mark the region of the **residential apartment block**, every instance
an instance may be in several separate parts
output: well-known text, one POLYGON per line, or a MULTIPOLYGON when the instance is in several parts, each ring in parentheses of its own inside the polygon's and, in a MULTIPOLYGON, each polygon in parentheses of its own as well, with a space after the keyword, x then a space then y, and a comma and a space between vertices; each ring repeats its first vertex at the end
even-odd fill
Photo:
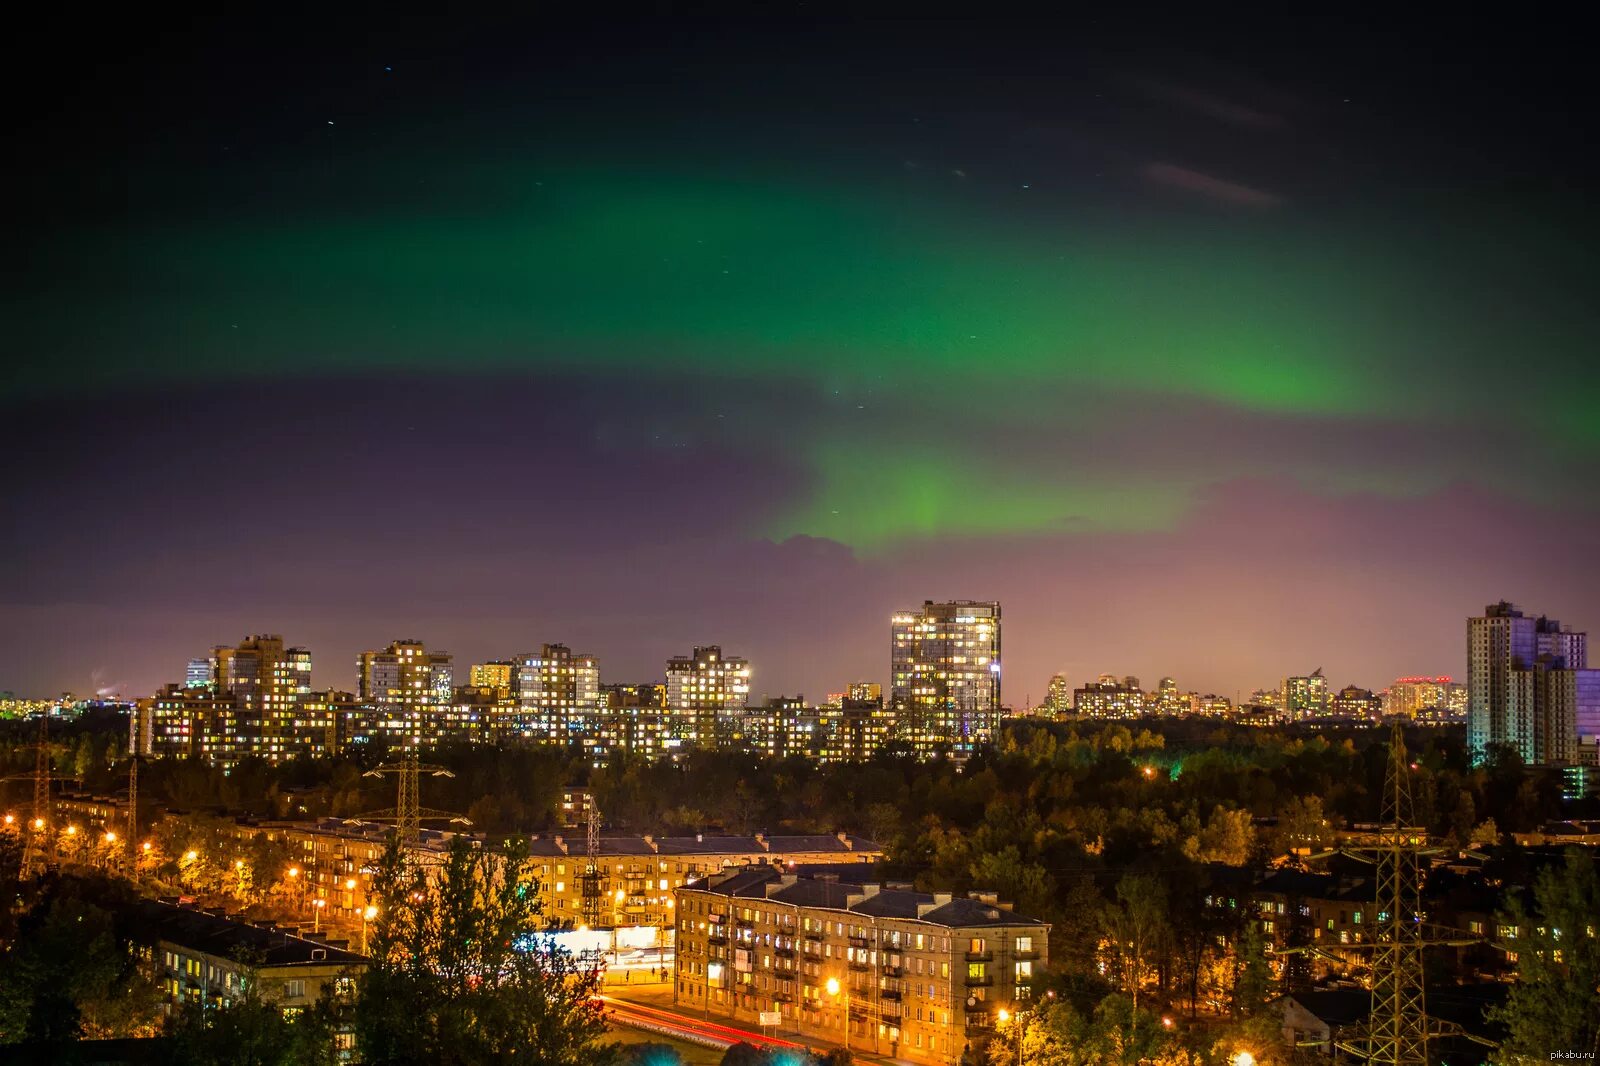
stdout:
POLYGON ((1017 914, 990 895, 976 898, 924 893, 790 871, 768 864, 729 870, 676 889, 675 1001, 680 1008, 756 1024, 764 1013, 781 1016, 780 1031, 799 1039, 824 1038, 863 1052, 927 1063, 958 1063, 969 1045, 983 1042, 993 1033, 998 1010, 1026 1002, 1046 960, 1049 925, 1017 914))

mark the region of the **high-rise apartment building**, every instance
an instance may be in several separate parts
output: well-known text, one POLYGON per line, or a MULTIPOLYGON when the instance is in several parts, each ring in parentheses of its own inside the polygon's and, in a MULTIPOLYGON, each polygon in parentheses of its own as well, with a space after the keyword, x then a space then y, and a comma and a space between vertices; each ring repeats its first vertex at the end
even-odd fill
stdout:
POLYGON ((280 635, 251 635, 234 647, 220 646, 214 648, 210 662, 214 692, 232 699, 238 712, 230 728, 221 722, 215 724, 213 745, 217 753, 230 752, 237 757, 258 756, 274 761, 296 755, 295 721, 299 699, 311 691, 311 654, 304 648, 286 647, 280 635))
POLYGON ((1050 678, 1042 710, 1046 714, 1057 717, 1072 713, 1073 709, 1073 690, 1066 675, 1058 672, 1050 678))
POLYGON ((600 742, 602 701, 597 661, 593 656, 574 653, 563 644, 544 644, 539 651, 517 656, 510 693, 516 706, 516 730, 519 734, 557 745, 573 744, 592 749, 600 742))
POLYGON ((1376 719, 1382 714, 1382 698, 1369 690, 1352 685, 1342 689, 1332 697, 1330 705, 1331 713, 1336 717, 1361 720, 1376 719))
POLYGON ((715 746, 719 736, 735 726, 744 709, 750 690, 751 669, 746 659, 724 656, 720 646, 695 647, 691 655, 674 657, 668 661, 666 669, 666 705, 672 746, 715 746))
POLYGON ((213 660, 209 657, 201 657, 189 660, 186 666, 184 688, 209 689, 214 688, 213 660))
POLYGON ((604 741, 607 751, 616 746, 649 758, 661 754, 667 739, 666 687, 659 684, 609 684, 602 687, 604 726, 604 741))
POLYGON ((1415 718, 1429 711, 1443 712, 1444 717, 1459 710, 1464 712, 1466 700, 1466 687, 1447 676, 1435 677, 1418 676, 1397 678, 1383 695, 1383 713, 1387 716, 1415 718))
POLYGON ((1145 714, 1151 699, 1140 687, 1138 678, 1130 676, 1121 679, 1109 674, 1101 674, 1096 681, 1087 683, 1073 692, 1073 703, 1076 714, 1098 718, 1133 718, 1145 714))
POLYGON ((891 650, 891 704, 900 736, 924 752, 946 747, 955 752, 969 752, 992 739, 997 734, 1001 704, 1001 610, 999 602, 963 601, 942 602, 925 601, 920 610, 900 611, 892 617, 891 650))
POLYGON ((1329 688, 1320 667, 1309 675, 1285 678, 1282 688, 1282 710, 1290 720, 1324 717, 1329 714, 1331 706, 1329 688))
POLYGON ((384 650, 362 652, 358 658, 358 698, 371 716, 370 730, 406 746, 432 746, 440 737, 447 719, 440 713, 452 703, 453 657, 447 652, 429 652, 420 640, 395 640, 384 650))
POLYGON ((1600 729, 1600 671, 1588 670, 1586 634, 1563 627, 1554 619, 1527 617, 1511 603, 1503 601, 1487 606, 1483 615, 1468 620, 1468 740, 1475 759, 1482 761, 1493 746, 1508 746, 1526 763, 1540 765, 1568 765, 1577 761, 1581 739, 1600 729))
POLYGON ((883 696, 882 685, 876 682, 854 682, 847 687, 845 698, 854 701, 882 701, 883 696))
POLYGON ((513 687, 517 664, 511 660, 500 660, 491 662, 471 665, 469 673, 469 686, 476 688, 498 688, 510 691, 513 687))

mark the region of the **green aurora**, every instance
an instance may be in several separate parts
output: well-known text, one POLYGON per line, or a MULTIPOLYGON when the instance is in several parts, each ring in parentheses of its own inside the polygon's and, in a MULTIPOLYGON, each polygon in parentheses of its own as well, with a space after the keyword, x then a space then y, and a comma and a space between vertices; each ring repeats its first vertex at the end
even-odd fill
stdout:
MULTIPOLYGON (((29 351, 8 386, 21 396, 171 382, 394 372, 692 375, 737 409, 741 382, 789 382, 798 395, 862 399, 860 419, 841 415, 797 429, 793 447, 812 487, 754 533, 828 536, 869 551, 909 538, 1084 529, 1169 529, 1216 471, 1184 468, 1126 484, 1111 471, 1002 463, 941 427, 1011 425, 1043 441, 1116 418, 1103 408, 1062 403, 1062 396, 1161 398, 1234 410, 1241 417, 1363 424, 1397 422, 1456 427, 1495 417, 1517 435, 1593 455, 1600 441, 1595 388, 1552 377, 1508 400, 1493 367, 1524 322, 1510 319, 1468 331, 1451 313, 1472 292, 1438 284, 1452 249, 1405 250, 1362 229, 1339 232, 1286 218, 1112 219, 1083 214, 1026 215, 1006 203, 824 182, 525 165, 479 176, 479 196, 439 190, 416 202, 356 210, 303 205, 297 212, 195 211, 163 222, 63 234, 29 254, 43 289, 12 297, 12 332, 29 351), (1458 370, 1440 377, 1441 354, 1455 357, 1458 370), (919 417, 878 413, 915 406, 919 417)), ((1439 487, 1458 472, 1409 473, 1334 465, 1315 474, 1340 489, 1407 493, 1439 487)))

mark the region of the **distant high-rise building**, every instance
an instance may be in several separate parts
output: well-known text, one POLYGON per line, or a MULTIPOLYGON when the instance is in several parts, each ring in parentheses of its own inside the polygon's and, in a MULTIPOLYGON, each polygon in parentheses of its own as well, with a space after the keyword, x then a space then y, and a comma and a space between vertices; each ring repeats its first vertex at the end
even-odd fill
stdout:
POLYGON ((365 707, 370 708, 373 730, 407 746, 431 746, 439 740, 445 721, 440 712, 451 704, 453 683, 453 658, 448 652, 429 652, 420 640, 395 640, 384 650, 362 652, 358 658, 358 697, 365 707))
POLYGON ((1330 705, 1331 713, 1337 717, 1360 719, 1376 719, 1382 714, 1382 699, 1372 691, 1351 685, 1342 689, 1332 697, 1330 705))
POLYGON ((131 751, 147 757, 214 757, 227 766, 238 759, 237 703, 230 696, 213 692, 208 687, 166 685, 154 697, 138 700, 130 720, 131 751), (223 751, 206 751, 206 738, 214 735, 223 746, 223 751))
POLYGON ((997 734, 1001 708, 1001 607, 994 601, 925 602, 920 610, 897 612, 892 619, 891 668, 891 703, 900 735, 922 752, 942 747, 966 753, 991 740, 997 734))
POLYGON ((1585 729, 1600 731, 1600 672, 1587 669, 1586 634, 1563 627, 1554 619, 1527 617, 1511 603, 1503 601, 1487 606, 1483 615, 1468 620, 1468 740, 1475 760, 1483 760, 1493 746, 1508 746, 1527 764, 1560 765, 1575 764, 1585 729))
POLYGON ((214 692, 232 698, 238 711, 232 725, 218 722, 212 731, 216 757, 227 751, 239 757, 255 755, 275 761, 296 755, 296 718, 299 699, 311 691, 311 654, 304 648, 286 646, 279 635, 251 635, 236 646, 217 646, 210 659, 214 692), (232 736, 222 734, 231 728, 232 736))
POLYGON ((649 758, 661 754, 667 737, 666 688, 663 684, 608 684, 602 686, 605 752, 617 747, 649 758))
POLYGON ((1286 678, 1283 683, 1281 708, 1287 717, 1292 720, 1327 716, 1330 709, 1329 689, 1322 671, 1320 667, 1309 675, 1286 678))
POLYGON ((469 686, 476 688, 495 688, 504 689, 509 692, 513 687, 518 664, 510 660, 500 660, 487 663, 471 665, 469 672, 469 686))
POLYGON ((1072 713, 1073 709, 1073 691, 1067 676, 1061 672, 1050 677, 1043 706, 1044 713, 1057 717, 1072 713))
POLYGON ((846 692, 845 698, 854 701, 883 701, 882 684, 874 682, 856 682, 849 685, 846 692))
POLYGON ((189 660, 186 666, 184 688, 211 690, 214 686, 213 660, 209 657, 202 657, 189 660))
POLYGON ((715 746, 720 736, 735 725, 746 704, 750 689, 751 669, 746 659, 724 656, 720 646, 694 647, 692 655, 669 658, 666 667, 666 708, 672 741, 679 745, 715 746))
POLYGON ((1465 713, 1466 687, 1446 676, 1436 677, 1417 676, 1397 678, 1382 695, 1383 715, 1410 718, 1422 717, 1428 711, 1441 712, 1427 717, 1434 718, 1447 717, 1455 713, 1465 713))
POLYGON ((589 748, 596 747, 601 727, 600 716, 602 701, 597 660, 591 655, 574 653, 563 644, 543 644, 539 650, 516 657, 511 693, 516 706, 516 732, 553 744, 574 744, 589 748))
POLYGON ((1078 715, 1099 718, 1134 718, 1146 713, 1151 698, 1140 688, 1137 678, 1131 676, 1119 679, 1115 675, 1103 674, 1095 681, 1087 683, 1073 692, 1074 709, 1078 715))

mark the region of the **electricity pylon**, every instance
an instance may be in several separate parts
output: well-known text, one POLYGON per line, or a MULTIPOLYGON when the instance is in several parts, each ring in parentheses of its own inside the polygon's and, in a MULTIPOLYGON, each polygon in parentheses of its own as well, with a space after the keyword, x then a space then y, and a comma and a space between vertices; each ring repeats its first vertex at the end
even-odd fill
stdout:
POLYGON ((1377 919, 1373 942, 1324 948, 1315 946, 1283 952, 1310 951, 1341 963, 1341 952, 1370 953, 1371 1008, 1365 1025, 1335 1042, 1336 1047, 1377 1066, 1428 1066, 1430 1040, 1460 1033, 1459 1028, 1427 1016, 1422 953, 1426 947, 1463 946, 1478 943, 1478 938, 1426 923, 1421 894, 1424 857, 1434 851, 1426 846, 1426 828, 1414 825, 1414 808, 1408 760, 1401 725, 1395 723, 1391 736, 1381 819, 1374 844, 1340 850, 1375 867, 1377 919))
POLYGON ((34 788, 32 813, 24 856, 23 868, 31 873, 41 872, 45 862, 45 844, 51 820, 50 797, 50 760, 48 750, 48 712, 40 715, 33 780, 34 788))
POLYGON ((605 888, 599 866, 599 848, 600 813, 591 796, 588 813, 586 832, 586 863, 584 872, 580 877, 581 911, 584 923, 591 929, 599 928, 605 888))
POLYGON ((470 825, 466 818, 456 813, 425 808, 420 805, 420 777, 424 772, 434 777, 455 777, 446 767, 420 763, 415 749, 407 749, 399 762, 380 765, 363 776, 380 777, 386 774, 395 774, 398 779, 397 803, 394 808, 371 812, 358 816, 358 820, 393 822, 401 844, 407 856, 420 839, 420 829, 422 820, 444 820, 470 825))
POLYGON ((0 783, 29 780, 33 782, 33 797, 31 813, 26 825, 22 827, 25 834, 23 859, 19 871, 19 877, 24 878, 42 871, 46 863, 46 843, 52 813, 50 808, 51 770, 48 746, 48 715, 41 712, 36 743, 35 767, 32 774, 15 774, 0 778, 0 783))

